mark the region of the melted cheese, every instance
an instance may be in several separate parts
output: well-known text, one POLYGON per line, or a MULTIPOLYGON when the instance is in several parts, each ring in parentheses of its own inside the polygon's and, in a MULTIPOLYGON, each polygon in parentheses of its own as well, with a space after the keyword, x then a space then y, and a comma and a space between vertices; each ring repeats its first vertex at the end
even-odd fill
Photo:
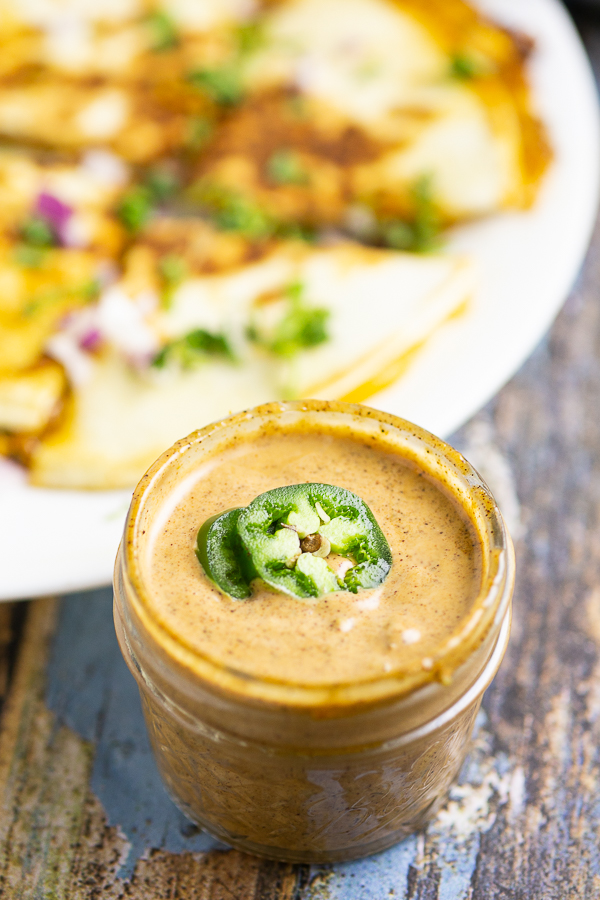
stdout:
POLYGON ((266 43, 248 69, 247 80, 253 89, 284 83, 295 85, 305 93, 321 98, 360 123, 370 123, 389 113, 405 100, 413 87, 441 77, 447 69, 446 57, 418 23, 384 0, 294 0, 277 8, 266 21, 266 43))
POLYGON ((17 20, 26 25, 41 28, 50 28, 62 21, 75 19, 91 22, 117 23, 126 21, 144 12, 147 5, 141 0, 85 0, 0 0, 0 17, 5 17, 8 21, 17 20))
POLYGON ((55 433, 42 441, 33 456, 32 481, 43 486, 116 488, 134 483, 155 458, 173 442, 193 430, 228 413, 274 399, 289 374, 285 365, 243 341, 243 331, 264 295, 280 293, 280 312, 287 285, 299 279, 305 286, 306 304, 330 308, 330 341, 318 348, 300 353, 294 375, 297 394, 335 399, 354 391, 364 391, 401 356, 423 341, 470 297, 474 283, 473 269, 467 262, 449 257, 421 257, 346 244, 326 249, 309 249, 290 244, 278 247, 270 257, 231 273, 192 279, 179 287, 159 327, 174 337, 194 329, 225 330, 240 356, 238 365, 207 359, 191 370, 181 370, 175 365, 162 370, 137 371, 110 348, 93 366, 93 371, 73 396, 69 414, 55 433))
MULTIPOLYGON (((402 3, 394 4, 381 0, 287 0, 266 17, 265 42, 247 68, 246 79, 251 90, 260 91, 270 87, 287 85, 330 105, 333 116, 341 114, 367 131, 374 138, 396 144, 373 163, 357 166, 352 175, 354 195, 365 199, 388 215, 402 215, 409 189, 421 175, 431 176, 436 205, 446 221, 477 216, 523 202, 522 133, 517 101, 494 74, 485 92, 469 82, 451 77, 451 50, 437 41, 402 3)), ((489 72, 496 72, 493 61, 489 72)))
POLYGON ((354 190, 362 197, 400 193, 425 173, 430 177, 436 202, 447 218, 454 219, 491 213, 509 202, 520 181, 518 120, 510 108, 506 108, 501 131, 494 131, 487 110, 475 93, 468 88, 448 84, 415 92, 415 105, 430 113, 431 118, 408 143, 385 153, 375 163, 358 166, 354 174, 354 190))
POLYGON ((234 23, 248 21, 257 8, 257 3, 253 0, 167 0, 160 5, 172 17, 180 29, 191 32, 205 32, 217 27, 234 23))

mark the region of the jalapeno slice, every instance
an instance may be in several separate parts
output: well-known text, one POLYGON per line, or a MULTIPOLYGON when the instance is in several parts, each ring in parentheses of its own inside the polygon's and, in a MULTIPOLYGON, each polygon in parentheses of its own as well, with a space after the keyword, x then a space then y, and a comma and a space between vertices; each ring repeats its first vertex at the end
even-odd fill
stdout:
POLYGON ((242 508, 234 508, 208 518, 201 527, 197 536, 196 555, 207 576, 213 583, 230 596, 240 600, 246 599, 252 594, 250 582, 256 575, 240 539, 237 529, 237 524, 242 508))
POLYGON ((240 599, 250 597, 252 577, 258 577, 276 590, 295 597, 314 597, 340 590, 355 592, 362 588, 374 588, 384 581, 391 567, 392 555, 387 541, 369 508, 359 496, 343 488, 319 483, 305 483, 273 489, 258 496, 246 508, 233 510, 207 520, 198 533, 198 557, 209 578, 230 596, 240 599), (354 563, 341 580, 325 560, 330 552, 348 557, 354 563))

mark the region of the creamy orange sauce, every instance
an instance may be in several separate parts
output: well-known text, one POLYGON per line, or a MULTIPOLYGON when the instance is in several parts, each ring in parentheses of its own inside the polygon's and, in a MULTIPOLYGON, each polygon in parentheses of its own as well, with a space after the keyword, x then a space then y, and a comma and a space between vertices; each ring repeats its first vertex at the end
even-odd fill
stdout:
POLYGON ((169 497, 149 542, 144 575, 151 604, 169 629, 197 651, 219 663, 252 676, 299 684, 329 685, 373 678, 420 663, 426 668, 436 649, 458 626, 470 610, 481 585, 481 550, 472 525, 448 492, 403 457, 345 437, 294 431, 268 435, 227 449, 201 468, 182 496, 169 497), (332 483, 358 493, 371 508, 393 551, 393 568, 382 586, 354 594, 345 591, 303 600, 263 590, 244 601, 232 600, 215 588, 205 576, 194 553, 197 530, 207 517, 231 507, 247 505, 258 494, 276 487, 305 481, 332 483))

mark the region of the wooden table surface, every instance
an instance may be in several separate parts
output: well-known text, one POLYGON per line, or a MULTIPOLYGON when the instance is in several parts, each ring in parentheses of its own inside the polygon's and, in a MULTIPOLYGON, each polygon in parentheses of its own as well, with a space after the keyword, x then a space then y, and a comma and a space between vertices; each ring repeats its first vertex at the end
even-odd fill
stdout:
MULTIPOLYGON (((292 866, 260 860, 223 847, 186 821, 165 795, 149 751, 135 684, 122 662, 112 628, 110 590, 0 606, 0 696, 4 699, 0 731, 0 897, 31 900, 124 897, 145 900, 387 900, 568 900, 600 897, 600 225, 580 278, 550 334, 510 384, 454 438, 493 486, 517 539, 518 573, 512 637, 505 661, 485 700, 471 754, 446 806, 426 830, 385 853, 360 862, 336 866, 292 866)), ((594 63, 600 71, 600 20, 577 19, 594 63)))

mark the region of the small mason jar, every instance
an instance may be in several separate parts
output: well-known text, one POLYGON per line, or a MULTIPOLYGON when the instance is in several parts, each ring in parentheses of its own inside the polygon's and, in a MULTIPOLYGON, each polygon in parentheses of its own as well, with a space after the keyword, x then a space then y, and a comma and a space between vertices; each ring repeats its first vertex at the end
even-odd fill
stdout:
POLYGON ((402 419, 367 407, 340 402, 298 401, 268 404, 212 424, 179 441, 150 468, 135 490, 116 563, 114 586, 116 631, 124 658, 137 681, 152 746, 161 775, 173 800, 189 818, 214 836, 242 850, 281 860, 322 863, 352 859, 381 851, 422 826, 440 806, 463 761, 481 699, 499 666, 509 638, 515 555, 503 519, 486 485, 463 457, 440 439, 402 419), (190 482, 200 467, 235 440, 252 441, 274 420, 279 428, 305 423, 315 432, 322 426, 383 443, 420 468, 454 498, 470 520, 482 548, 482 586, 466 618, 419 672, 390 672, 374 679, 333 686, 308 685, 255 678, 202 656, 162 622, 148 598, 144 564, 150 532, 159 522, 167 498, 190 482))

